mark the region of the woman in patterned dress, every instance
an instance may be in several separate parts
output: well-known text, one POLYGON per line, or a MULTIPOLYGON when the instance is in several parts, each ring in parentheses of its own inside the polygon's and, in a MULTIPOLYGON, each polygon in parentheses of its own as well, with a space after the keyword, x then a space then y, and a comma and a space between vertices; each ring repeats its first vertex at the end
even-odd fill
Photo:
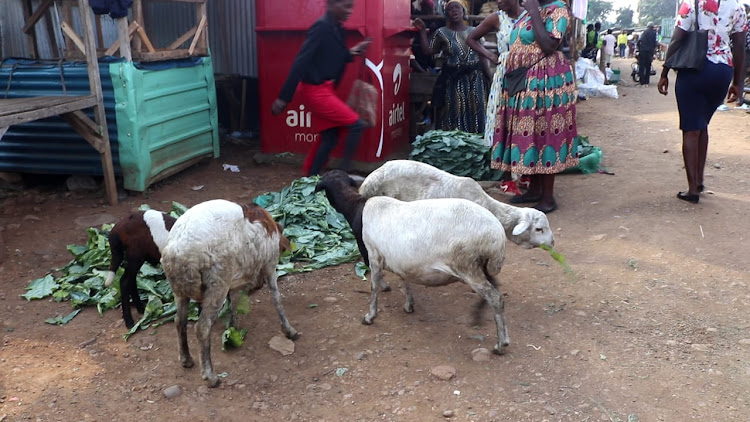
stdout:
POLYGON ((510 97, 505 82, 499 100, 491 166, 496 169, 530 175, 531 183, 526 193, 512 198, 511 203, 537 202, 535 208, 546 213, 556 210, 558 206, 553 195, 555 174, 578 164, 578 151, 575 100, 575 84, 570 63, 558 48, 568 29, 570 14, 567 4, 562 0, 525 0, 523 4, 524 10, 515 25, 510 38, 511 45, 506 67, 506 73, 523 66, 529 68, 526 74, 526 89, 510 97))
MULTIPOLYGON (((678 49, 687 35, 688 31, 695 30, 694 24, 698 19, 699 29, 707 31, 707 49, 705 63, 702 70, 678 70, 675 91, 680 120, 679 125, 682 135, 682 150, 688 185, 687 191, 679 192, 676 198, 697 204, 704 189, 703 181, 709 138, 707 127, 714 113, 727 96, 729 102, 735 101, 743 92, 742 66, 744 62, 745 48, 745 34, 747 30, 747 17, 742 4, 736 0, 689 0, 683 2, 679 9, 674 33, 666 54, 667 59, 678 49), (699 10, 695 10, 696 2, 699 10)), ((667 95, 669 84, 668 77, 669 69, 664 65, 658 85, 660 94, 667 95)))
POLYGON ((414 26, 420 30, 421 43, 424 54, 432 55, 442 50, 444 62, 433 91, 432 103, 437 115, 435 128, 445 130, 458 130, 471 133, 484 133, 488 83, 491 74, 488 61, 478 56, 466 43, 467 38, 473 29, 464 22, 466 11, 460 0, 450 0, 445 7, 445 14, 448 20, 447 26, 438 29, 432 41, 428 43, 424 22, 419 19, 414 20, 414 26))
POLYGON ((484 134, 485 143, 489 146, 493 146, 498 101, 502 88, 502 82, 505 72, 506 62, 510 47, 510 37, 513 26, 521 13, 522 9, 518 0, 497 0, 498 11, 487 17, 472 31, 467 39, 467 44, 481 56, 487 59, 496 66, 491 85, 487 102, 485 127, 484 134), (490 52, 483 46, 481 39, 492 31, 495 31, 497 39, 497 54, 490 52))

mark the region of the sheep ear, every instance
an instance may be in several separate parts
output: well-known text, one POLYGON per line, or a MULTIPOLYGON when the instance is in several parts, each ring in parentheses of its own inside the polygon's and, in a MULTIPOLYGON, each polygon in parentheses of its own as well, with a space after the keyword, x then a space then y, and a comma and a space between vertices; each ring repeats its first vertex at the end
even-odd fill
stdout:
POLYGON ((359 188, 364 181, 365 179, 364 177, 357 175, 350 174, 349 177, 350 181, 350 185, 359 188))
POLYGON ((517 236, 523 233, 527 230, 528 230, 530 226, 530 222, 528 220, 522 219, 513 229, 512 234, 517 236))
POLYGON ((325 183, 322 181, 320 181, 316 184, 314 192, 319 192, 325 189, 325 183))

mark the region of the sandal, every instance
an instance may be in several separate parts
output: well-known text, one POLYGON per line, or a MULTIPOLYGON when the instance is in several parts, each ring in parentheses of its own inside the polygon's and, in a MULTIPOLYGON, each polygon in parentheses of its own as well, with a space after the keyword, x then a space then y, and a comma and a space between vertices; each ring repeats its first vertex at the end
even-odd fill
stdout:
POLYGON ((678 192, 677 197, 678 199, 693 203, 693 204, 697 204, 699 201, 699 195, 689 194, 686 192, 678 192))
POLYGON ((537 204, 537 205, 532 208, 534 208, 546 214, 550 213, 558 209, 558 206, 556 202, 549 205, 545 205, 537 204))

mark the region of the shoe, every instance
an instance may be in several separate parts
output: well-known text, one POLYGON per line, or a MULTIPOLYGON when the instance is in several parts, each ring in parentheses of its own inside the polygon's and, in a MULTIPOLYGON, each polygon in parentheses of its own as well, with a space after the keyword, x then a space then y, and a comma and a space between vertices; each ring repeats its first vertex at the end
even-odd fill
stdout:
POLYGON ((729 107, 727 105, 723 104, 718 107, 717 107, 716 111, 728 111, 729 109, 729 107))
POLYGON ((528 194, 528 192, 525 194, 521 195, 512 197, 509 201, 511 204, 521 204, 526 203, 537 202, 541 200, 541 196, 532 196, 528 194))
POLYGON ((678 192, 677 197, 679 199, 696 204, 699 202, 699 195, 692 195, 685 192, 678 192))
POLYGON ((558 207, 556 203, 551 204, 553 205, 547 206, 540 206, 540 204, 536 204, 538 205, 532 207, 546 214, 548 214, 558 209, 558 207))
POLYGON ((703 186, 702 184, 698 186, 698 189, 699 193, 703 193, 705 189, 704 184, 703 186))
POLYGON ((735 106, 734 109, 739 110, 750 110, 750 105, 749 105, 746 103, 741 104, 743 105, 735 106))

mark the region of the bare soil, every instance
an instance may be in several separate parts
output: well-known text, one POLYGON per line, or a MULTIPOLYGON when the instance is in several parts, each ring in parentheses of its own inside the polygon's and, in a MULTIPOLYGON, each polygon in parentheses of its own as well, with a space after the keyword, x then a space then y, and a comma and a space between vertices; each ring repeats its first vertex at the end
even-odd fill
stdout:
MULTIPOLYGON (((631 60, 615 59, 623 74, 619 99, 593 98, 578 105, 579 131, 605 152, 604 166, 616 174, 560 175, 555 186, 560 209, 548 216, 556 237, 556 248, 565 255, 574 273, 571 277, 543 250, 524 250, 513 245, 508 248, 502 286, 511 341, 507 354, 476 363, 471 350, 495 344, 495 326, 488 309, 480 328, 467 325, 476 296, 464 285, 415 289, 416 312, 405 314, 400 289, 381 295, 381 311, 372 327, 359 323, 367 310, 369 284, 357 278, 350 264, 282 278, 283 303, 292 324, 303 333, 293 354, 286 357, 268 347, 269 340, 282 332, 266 288, 254 294, 251 314, 240 317, 240 325, 250 330, 244 347, 222 353, 219 327, 212 334, 215 371, 228 373, 217 389, 207 389, 197 368, 183 369, 177 359, 176 334, 172 323, 139 333, 126 342, 119 309, 100 314, 88 307, 66 326, 46 325, 44 319, 70 312, 70 304, 44 300, 28 302, 19 296, 29 282, 70 261, 65 245, 86 242, 85 225, 97 218, 113 221, 143 203, 166 210, 172 200, 191 205, 216 197, 245 202, 266 191, 278 191, 300 175, 298 165, 255 163, 256 145, 223 144, 222 158, 205 161, 113 207, 104 204, 102 193, 67 193, 62 185, 42 185, 17 192, 5 190, 0 205, 4 260, 0 272, 0 421, 33 420, 41 421, 106 420, 127 415, 134 420, 365 421, 549 421, 750 421, 750 259, 746 256, 750 246, 750 115, 740 110, 717 112, 712 125, 705 193, 697 206, 675 199, 676 192, 686 189, 675 99, 657 94, 654 78, 649 89, 637 88, 629 78, 631 60), (456 376, 444 381, 430 374, 440 364, 454 367, 456 376), (166 399, 164 389, 179 384, 183 394, 166 399), (240 166, 239 174, 221 170, 224 162, 240 166)), ((197 341, 190 335, 191 350, 196 358, 197 341)), ((387 280, 397 288, 400 282, 392 276, 387 280)))

